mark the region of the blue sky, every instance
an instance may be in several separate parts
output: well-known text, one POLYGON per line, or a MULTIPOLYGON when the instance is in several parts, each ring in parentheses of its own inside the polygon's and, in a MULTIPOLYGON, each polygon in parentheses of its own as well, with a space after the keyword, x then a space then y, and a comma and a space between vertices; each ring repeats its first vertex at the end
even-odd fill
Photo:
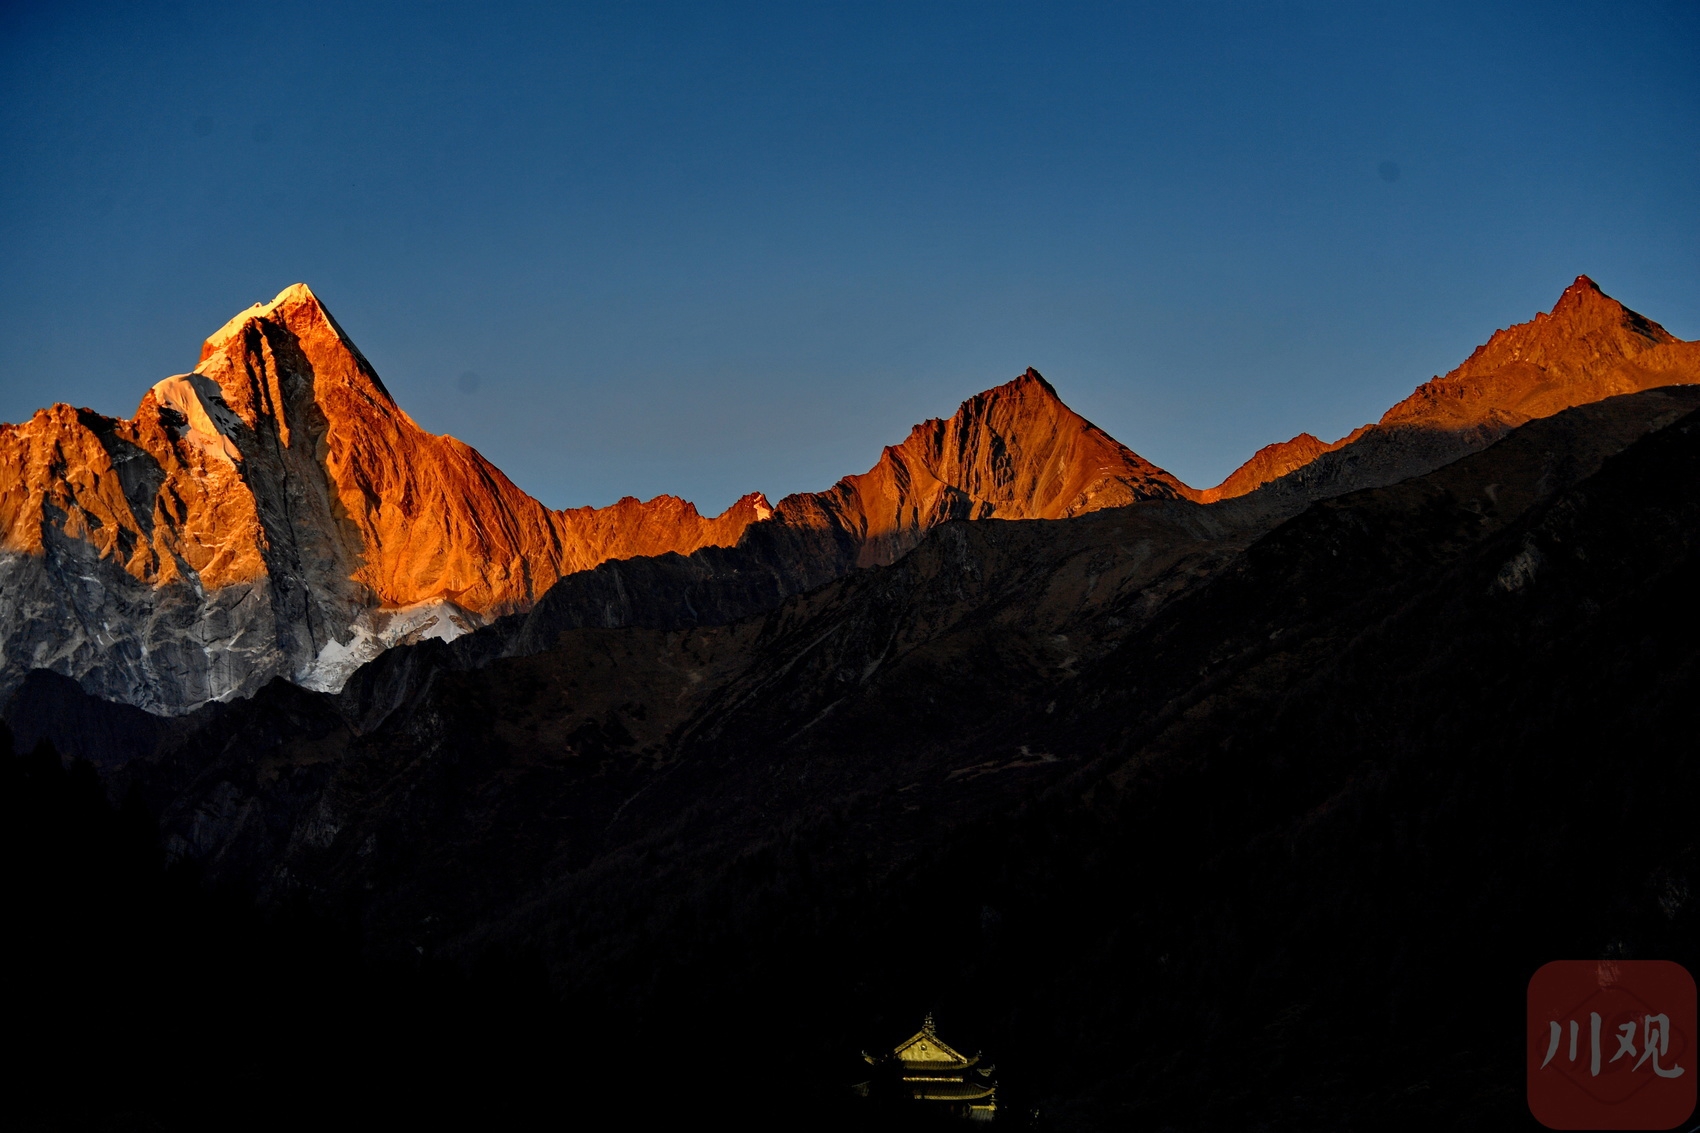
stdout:
POLYGON ((193 366, 201 339, 239 309, 300 279, 314 287, 421 425, 470 441, 544 502, 562 507, 672 491, 715 511, 743 492, 816 490, 867 466, 914 423, 1035 365, 1076 409, 1191 484, 1214 484, 1259 446, 1307 430, 1331 439, 1366 421, 1499 328, 1547 307, 1578 272, 1685 338, 1700 338, 1700 5, 1672 4, 904 4, 461 6, 448 4, 219 6, 18 4, 0 6, 0 421, 57 400, 128 416, 150 382, 193 366))

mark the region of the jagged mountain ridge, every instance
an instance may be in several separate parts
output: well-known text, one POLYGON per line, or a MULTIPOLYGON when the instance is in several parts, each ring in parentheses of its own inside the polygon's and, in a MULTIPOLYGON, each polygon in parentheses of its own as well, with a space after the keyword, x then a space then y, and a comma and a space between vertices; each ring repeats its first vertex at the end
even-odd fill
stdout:
POLYGON ((750 521, 771 511, 760 497, 748 497, 714 520, 671 498, 554 513, 527 495, 468 445, 424 432, 396 404, 369 364, 307 287, 297 285, 235 317, 205 342, 195 371, 155 383, 129 421, 57 405, 0 432, 0 508, 5 585, 0 616, 8 684, 29 667, 50 667, 75 676, 101 695, 165 712, 248 692, 281 673, 312 687, 332 687, 379 649, 409 636, 456 636, 488 617, 528 607, 558 576, 612 557, 732 542, 750 521))
MULTIPOLYGON (((1506 999, 1520 994, 1519 916, 1605 941, 1651 917, 1667 942, 1683 938, 1640 878, 1694 878, 1677 822, 1694 783, 1686 772, 1641 839, 1649 783, 1676 765, 1693 717, 1694 640, 1684 594, 1696 568, 1691 479, 1700 449, 1700 389, 1673 387, 1612 398, 1529 423, 1483 451, 1419 478, 1326 501, 1265 532, 1253 500, 1207 508, 1176 499, 1056 521, 945 524, 897 563, 850 574, 759 617, 721 627, 578 629, 547 652, 438 676, 374 728, 361 727, 340 698, 275 682, 252 699, 168 721, 85 705, 74 683, 37 673, 6 714, 25 747, 47 734, 71 754, 81 720, 100 715, 93 744, 130 729, 135 758, 116 775, 154 801, 174 853, 273 907, 299 899, 353 920, 370 950, 398 962, 539 954, 559 995, 611 998, 635 1032, 707 1037, 787 1002, 818 1049, 789 1052, 795 1074, 830 1078, 826 1055, 872 1016, 936 995, 955 1013, 980 1010, 1051 1108, 1084 1107, 1073 1128, 1121 1128, 1129 1105, 1167 1121, 1198 1107, 1197 1075, 1224 1058, 1254 1076, 1271 1026, 1367 1051, 1430 1041, 1409 1014, 1442 972, 1413 973, 1405 937, 1481 947, 1506 999), (1574 883, 1570 870, 1548 870, 1554 832, 1576 826, 1601 860, 1594 873, 1638 907, 1536 901, 1574 883), (1086 1031, 1123 1090, 1056 1054, 1086 1031), (944 960, 917 966, 902 943, 932 940, 944 960), (1609 740, 1615 728, 1652 732, 1620 754, 1609 740)), ((1330 1120, 1299 1107, 1278 1128, 1362 1128, 1362 1108, 1388 1092, 1406 1104, 1430 1068, 1421 1058, 1356 1055, 1366 1072, 1341 1088, 1333 1055, 1314 1074, 1330 1120)), ((1474 1108, 1515 1117, 1521 1101, 1425 1087, 1432 1128, 1474 1108)), ((1503 1085, 1522 1069, 1487 1039, 1471 1061, 1481 1081, 1503 1085)), ((1246 1098, 1210 1102, 1244 1128, 1246 1098)))
POLYGON ((309 289, 299 284, 235 317, 205 342, 195 371, 157 382, 128 421, 59 405, 0 431, 1 687, 12 688, 31 667, 72 675, 101 696, 168 713, 250 692, 278 674, 309 687, 336 688, 359 665, 398 641, 455 637, 492 618, 529 609, 557 579, 607 561, 735 545, 754 523, 786 527, 787 572, 808 584, 903 554, 927 528, 950 519, 1071 514, 1181 490, 1174 481, 1068 410, 1035 371, 968 401, 954 418, 925 422, 864 475, 848 477, 824 493, 789 496, 776 508, 755 492, 712 519, 675 497, 554 511, 525 494, 472 447, 422 431, 395 402, 371 366, 309 289))
POLYGON ((675 497, 553 512, 526 494, 468 445, 419 430, 312 292, 300 284, 240 314, 205 342, 196 371, 156 383, 129 422, 56 405, 22 426, 0 426, 0 693, 40 666, 74 676, 98 695, 168 713, 252 692, 277 674, 314 688, 336 689, 362 664, 398 643, 458 636, 504 614, 530 613, 499 645, 478 644, 468 659, 549 648, 557 632, 577 626, 725 624, 855 569, 896 561, 936 525, 957 519, 1060 519, 1149 500, 1223 501, 1250 496, 1268 527, 1318 499, 1421 474, 1488 445, 1522 421, 1611 395, 1700 377, 1700 344, 1682 342, 1579 277, 1549 314, 1497 333, 1452 374, 1428 383, 1373 424, 1328 445, 1307 434, 1263 449, 1214 489, 1191 489, 1074 414, 1035 370, 966 401, 951 418, 925 421, 866 473, 772 504, 755 492, 712 519, 675 497))
MULTIPOLYGON (((356 928, 367 951, 391 963, 508 964, 533 956, 572 1009, 612 1004, 624 1038, 668 1032, 699 1049, 726 1048, 726 1022, 800 1010, 786 1072, 841 1095, 830 1058, 873 1020, 938 998, 953 1014, 980 1011, 996 1045, 1067 1129, 1160 1125, 1197 1115, 1201 1079, 1243 1083, 1207 1102, 1219 1128, 1361 1129, 1380 1113, 1419 1105, 1411 1127, 1497 1128, 1520 1115, 1519 1059, 1485 1038, 1459 1055, 1482 1090, 1433 1086, 1424 1049, 1454 1041, 1486 1001, 1515 1012, 1522 979, 1556 941, 1692 960, 1694 860, 1680 820, 1696 796, 1683 744, 1694 728, 1694 473, 1700 454, 1700 388, 1681 384, 1593 401, 1507 430, 1503 421, 1379 428, 1259 489, 1208 506, 1170 497, 1053 520, 941 523, 898 559, 802 589, 790 566, 848 531, 753 523, 735 546, 609 562, 564 577, 516 624, 531 633, 520 648, 494 630, 387 651, 334 696, 274 680, 251 698, 168 719, 96 702, 66 678, 32 673, 5 713, 25 749, 43 737, 100 765, 117 795, 133 788, 161 818, 169 850, 214 883, 276 909, 306 906, 356 928), (1303 1082, 1263 1062, 1272 1048, 1341 1051, 1303 1082), (1412 954, 1471 955, 1477 994, 1458 1000, 1455 974, 1412 962, 1412 954), (1083 1077, 1069 1052, 1085 1037, 1106 1056, 1105 1074, 1083 1077), (1611 900, 1566 905, 1579 875, 1611 900), (1311 498, 1350 481, 1387 486, 1311 498), (945 959, 914 964, 917 937, 945 959), (1408 480, 1398 470, 1420 460, 1442 465, 1408 480), (1575 848, 1553 869, 1555 839, 1575 848)), ((735 1053, 704 1071, 722 1082, 748 1070, 735 1053)))
MULTIPOLYGON (((1586 277, 1579 277, 1547 314, 1496 334, 1450 377, 1430 382, 1375 423, 1328 444, 1308 434, 1266 447, 1214 489, 1195 490, 1159 472, 1139 493, 1225 507, 1234 500, 1233 514, 1217 521, 1226 528, 1268 530, 1316 501, 1429 473, 1490 445, 1523 421, 1628 391, 1700 381, 1700 344, 1678 341, 1657 325, 1606 296, 1586 277), (1414 411, 1413 407, 1448 399, 1465 409, 1442 413, 1414 411), (1454 391, 1437 399, 1434 388, 1454 391)), ((736 548, 709 548, 683 559, 613 562, 562 580, 503 641, 480 641, 451 659, 456 666, 480 665, 493 656, 535 653, 552 647, 559 632, 589 626, 641 625, 666 629, 727 622, 775 607, 786 597, 830 580, 831 571, 799 572, 798 564, 831 562, 832 547, 791 547, 803 530, 757 525, 736 548)), ((1104 453, 1105 461, 1124 481, 1139 472, 1119 445, 1104 453)), ((1049 390, 1031 370, 1024 380, 1034 394, 1049 390)), ((372 674, 372 685, 394 687, 391 674, 372 674)), ((1020 380, 990 393, 1012 396, 1024 386, 1020 380)), ((974 420, 972 400, 951 423, 974 420)), ((1073 514, 1062 506, 1038 515, 1059 518, 1073 514)), ((944 423, 930 422, 915 431, 920 438, 944 423)))
POLYGON ((1408 475, 1434 467, 1434 452, 1451 447, 1454 457, 1480 448, 1520 424, 1576 406, 1639 390, 1700 380, 1700 342, 1678 340, 1661 326, 1608 296, 1585 274, 1564 290, 1551 312, 1540 312, 1530 321, 1499 330, 1449 374, 1428 381, 1373 422, 1329 444, 1307 433, 1263 448, 1216 487, 1196 494, 1204 503, 1239 496, 1323 461, 1328 471, 1314 470, 1306 479, 1313 484, 1325 482, 1340 462, 1323 458, 1364 441, 1369 449, 1394 450, 1405 444, 1420 451, 1408 475))
MULTIPOLYGON (((807 797, 839 786, 771 785, 746 796, 750 755, 797 766, 826 757, 853 779, 889 763, 954 780, 1045 766, 1023 760, 1076 714, 1117 729, 1209 691, 1216 672, 1291 648, 1282 638, 1381 576, 1356 579, 1346 564, 1368 563, 1366 542, 1404 571, 1491 539, 1652 433, 1700 428, 1700 389, 1676 387, 1614 398, 1533 422, 1482 452, 1416 479, 1327 501, 1270 530, 1249 502, 1207 509, 1180 499, 1098 512, 1075 520, 946 525, 930 533, 911 555, 787 599, 770 612, 723 626, 573 628, 540 652, 500 658, 410 684, 405 696, 373 715, 358 680, 339 694, 306 691, 276 680, 254 698, 164 721, 121 705, 91 712, 65 678, 36 673, 7 706, 6 718, 26 748, 40 738, 150 787, 185 855, 202 861, 214 876, 281 899, 302 884, 360 893, 385 862, 363 849, 363 830, 380 830, 389 846, 441 845, 447 863, 458 835, 423 835, 408 824, 465 823, 454 806, 414 812, 420 782, 491 774, 465 797, 528 791, 527 775, 551 780, 555 806, 580 814, 584 826, 561 835, 588 853, 586 841, 641 839, 669 806, 713 794, 735 811, 760 798, 807 797), (1285 556, 1308 572, 1287 582, 1312 596, 1288 607, 1259 592, 1285 556), (1254 593, 1262 621, 1243 624, 1207 599, 1224 589, 1254 593), (1190 624, 1184 665, 1142 660, 1146 650, 1168 649, 1176 609, 1190 624), (1405 540, 1379 534, 1388 515, 1425 526, 1405 540), (667 800, 647 796, 681 776, 696 786, 667 800), (1102 676, 1132 664, 1146 671, 1131 683, 1102 676), (312 829, 334 825, 335 854, 312 829)), ((461 643, 432 643, 388 655, 421 664, 461 643)), ((1516 593, 1540 567, 1519 574, 1513 550, 1498 590, 1516 593)), ((520 820, 499 835, 530 842, 555 836, 520 820)), ((503 853, 504 869, 544 868, 547 861, 503 853)))
POLYGON ((845 478, 828 491, 787 497, 778 506, 779 519, 796 527, 849 530, 862 542, 856 566, 889 563, 913 547, 928 529, 951 519, 1058 519, 1147 499, 1181 499, 1189 490, 1176 478, 1142 458, 1069 409, 1041 374, 1030 368, 1016 380, 972 397, 949 419, 932 419, 916 426, 904 443, 886 448, 870 472, 845 478))
POLYGON ((1257 451, 1247 462, 1236 469, 1220 484, 1214 487, 1197 491, 1195 498, 1201 503, 1212 503, 1245 495, 1268 483, 1278 480, 1306 466, 1325 454, 1344 447, 1363 435, 1363 428, 1335 442, 1327 443, 1308 433, 1303 433, 1287 441, 1267 445, 1257 451))

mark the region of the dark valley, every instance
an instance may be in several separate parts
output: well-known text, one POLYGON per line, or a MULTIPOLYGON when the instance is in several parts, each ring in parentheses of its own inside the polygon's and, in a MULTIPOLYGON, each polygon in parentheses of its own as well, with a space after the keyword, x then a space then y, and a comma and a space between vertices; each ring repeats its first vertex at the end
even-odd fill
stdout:
POLYGON ((744 499, 719 518, 670 497, 562 512, 543 508, 465 444, 414 426, 321 303, 298 285, 209 338, 195 372, 156 383, 129 421, 58 405, 0 433, 0 625, 12 891, 28 925, 16 1007, 29 1041, 18 1117, 41 1128, 296 1127, 309 1120, 605 1127, 637 1119, 726 1120, 752 1128, 891 1128, 931 1115, 849 1089, 929 1012, 950 1042, 997 1059, 999 1124, 1048 1129, 1497 1129, 1533 1127, 1522 1098, 1522 989, 1552 957, 1663 958, 1697 966, 1694 737, 1700 717, 1700 352, 1580 278, 1534 321, 1497 332, 1458 368, 1335 443, 1306 435, 1263 449, 1216 488, 1183 485, 1074 413, 1035 370, 977 396, 822 493, 744 499))

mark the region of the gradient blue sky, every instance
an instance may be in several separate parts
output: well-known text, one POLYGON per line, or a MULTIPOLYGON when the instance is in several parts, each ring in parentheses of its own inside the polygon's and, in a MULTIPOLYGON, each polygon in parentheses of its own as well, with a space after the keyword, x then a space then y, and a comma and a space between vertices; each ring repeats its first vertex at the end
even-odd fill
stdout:
POLYGON ((1685 338, 1700 337, 1700 4, 925 4, 882 5, 101 5, 9 3, 0 8, 0 421, 60 399, 127 416, 151 381, 193 366, 201 339, 242 307, 300 279, 314 287, 421 425, 469 440, 543 501, 561 507, 672 491, 715 511, 743 492, 821 489, 972 393, 1037 366, 1076 409, 1191 484, 1214 484, 1259 446, 1307 430, 1331 439, 1366 421, 1501 327, 1549 306, 1578 272, 1685 338))

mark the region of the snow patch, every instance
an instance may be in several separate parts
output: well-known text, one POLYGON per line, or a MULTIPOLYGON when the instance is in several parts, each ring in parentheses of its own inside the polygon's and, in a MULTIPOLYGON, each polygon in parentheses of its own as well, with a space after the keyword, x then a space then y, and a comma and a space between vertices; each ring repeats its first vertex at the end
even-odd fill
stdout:
POLYGON ((306 284, 296 283, 284 289, 269 303, 257 302, 232 318, 217 331, 206 339, 204 349, 217 349, 239 333, 250 321, 267 317, 273 314, 278 307, 289 301, 315 298, 306 284))
POLYGON ((244 459, 234 440, 241 423, 240 418, 226 405, 221 387, 212 379, 194 373, 165 378, 151 388, 157 404, 182 416, 186 422, 186 430, 182 437, 211 455, 224 460, 233 466, 244 459))
POLYGON ((337 693, 356 670, 393 646, 432 640, 451 641, 480 627, 484 623, 478 616, 445 599, 433 599, 403 607, 373 610, 363 613, 350 628, 351 636, 347 642, 329 641, 312 662, 292 678, 296 684, 314 691, 337 693))

